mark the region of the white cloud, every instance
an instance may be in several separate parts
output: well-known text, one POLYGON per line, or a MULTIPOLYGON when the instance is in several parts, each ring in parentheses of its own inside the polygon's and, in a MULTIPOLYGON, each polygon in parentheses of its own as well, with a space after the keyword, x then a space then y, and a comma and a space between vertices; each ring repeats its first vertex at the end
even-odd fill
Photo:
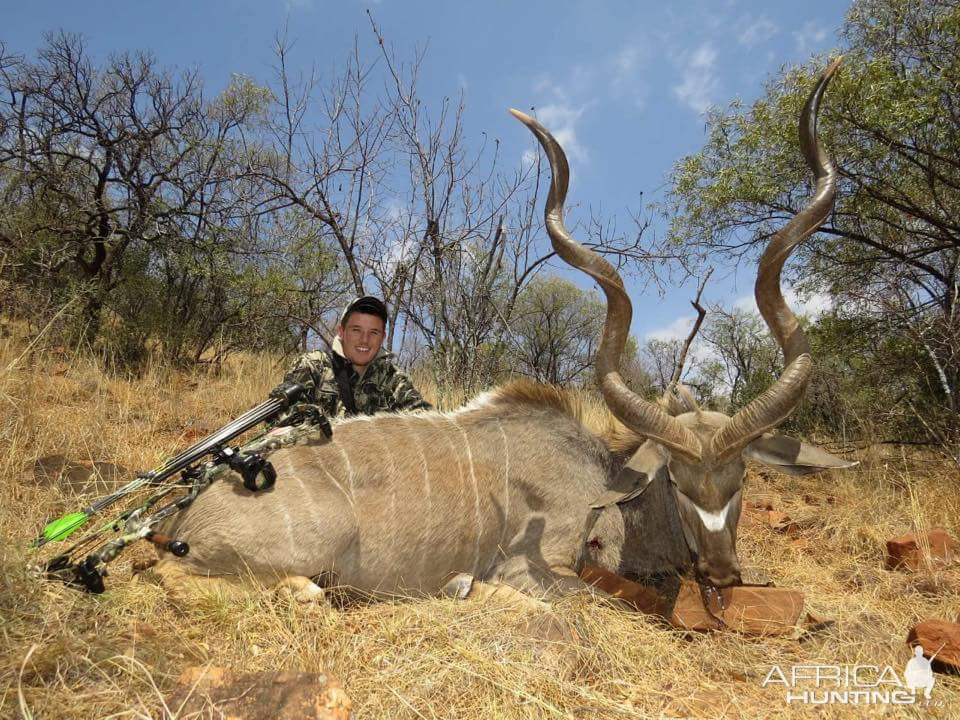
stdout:
MULTIPOLYGON (((576 126, 586 107, 576 107, 560 102, 555 102, 536 108, 536 117, 553 135, 563 148, 571 161, 586 162, 589 157, 586 149, 578 140, 576 126)), ((523 159, 529 159, 526 152, 523 159)))
POLYGON ((641 50, 639 46, 633 45, 628 45, 621 49, 614 60, 614 64, 619 78, 631 74, 637 67, 641 59, 641 50))
MULTIPOLYGON (((798 316, 806 316, 812 318, 817 318, 833 308, 833 299, 829 295, 821 293, 815 293, 802 300, 795 290, 788 287, 784 292, 784 297, 787 304, 798 316)), ((754 295, 746 295, 737 299, 734 303, 734 308, 754 313, 759 314, 754 295)))
POLYGON ((656 340, 666 342, 685 339, 688 335, 693 325, 695 318, 692 316, 683 316, 676 318, 671 324, 647 332, 645 336, 645 341, 656 340))
POLYGON ((738 42, 747 47, 752 47, 760 43, 768 41, 779 32, 779 27, 763 15, 745 26, 738 36, 738 42))
POLYGON ((827 37, 828 33, 827 28, 817 25, 815 21, 809 21, 800 29, 792 33, 797 51, 802 55, 806 55, 811 53, 823 44, 827 37))
POLYGON ((673 87, 673 93, 678 100, 698 113, 704 112, 711 104, 718 87, 718 81, 715 75, 717 54, 709 42, 705 42, 686 59, 680 84, 673 87))
MULTIPOLYGON (((647 332, 644 337, 645 341, 675 342, 681 344, 686 340, 693 326, 695 320, 695 316, 680 316, 668 325, 647 332)), ((697 368, 717 360, 718 356, 713 348, 702 341, 702 337, 698 335, 691 344, 684 366, 683 378, 688 379, 697 375, 697 368)))
POLYGON ((648 62, 650 55, 649 48, 639 43, 632 43, 622 47, 617 53, 608 60, 608 74, 611 93, 616 99, 625 99, 632 102, 637 109, 642 110, 646 107, 648 89, 639 71, 648 62))

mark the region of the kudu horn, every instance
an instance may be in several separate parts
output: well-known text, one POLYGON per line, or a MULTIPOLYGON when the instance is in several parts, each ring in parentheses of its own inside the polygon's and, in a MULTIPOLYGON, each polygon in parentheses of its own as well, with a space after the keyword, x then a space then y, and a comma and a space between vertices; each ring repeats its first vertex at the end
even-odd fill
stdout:
POLYGON ((737 453, 750 442, 785 419, 799 403, 814 368, 809 344, 796 316, 784 300, 781 287, 781 272, 786 261, 797 246, 816 231, 832 210, 835 193, 837 172, 832 160, 818 139, 817 124, 820 101, 842 58, 836 58, 826 69, 808 98, 801 114, 799 132, 801 150, 816 179, 815 191, 805 208, 795 215, 771 240, 761 258, 755 288, 755 298, 761 314, 783 352, 785 371, 773 385, 734 415, 712 438, 711 453, 717 462, 737 453))
POLYGON ((542 146, 550 164, 552 179, 545 207, 545 224, 554 249, 565 262, 582 271, 599 283, 607 298, 607 312, 600 344, 595 359, 599 385, 606 403, 615 417, 635 431, 656 440, 672 450, 692 459, 699 459, 702 452, 700 442, 694 434, 656 404, 645 400, 627 387, 619 371, 619 362, 628 336, 633 308, 619 275, 613 266, 598 254, 573 239, 565 227, 563 217, 563 207, 569 183, 569 167, 564 151, 552 135, 535 119, 513 108, 511 113, 531 130, 542 146))

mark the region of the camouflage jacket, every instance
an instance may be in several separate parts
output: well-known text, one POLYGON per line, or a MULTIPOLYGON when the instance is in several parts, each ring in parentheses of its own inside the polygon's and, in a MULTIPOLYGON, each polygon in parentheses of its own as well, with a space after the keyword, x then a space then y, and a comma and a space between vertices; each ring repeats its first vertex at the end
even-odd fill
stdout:
MULTIPOLYGON (((333 351, 346 366, 357 412, 362 415, 369 415, 382 411, 392 411, 430 409, 431 405, 424 401, 408 377, 394 366, 392 354, 382 350, 367 367, 362 377, 342 355, 342 347, 338 337, 333 344, 333 351)), ((300 356, 294 362, 284 379, 301 383, 307 388, 306 402, 317 405, 326 417, 332 419, 345 417, 349 414, 341 399, 330 353, 323 351, 314 351, 300 356)))

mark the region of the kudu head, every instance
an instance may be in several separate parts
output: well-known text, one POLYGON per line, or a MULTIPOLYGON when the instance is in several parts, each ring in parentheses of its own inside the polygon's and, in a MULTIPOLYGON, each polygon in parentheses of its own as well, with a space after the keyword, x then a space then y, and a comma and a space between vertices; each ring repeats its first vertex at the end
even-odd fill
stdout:
POLYGON ((698 579, 718 588, 740 583, 740 568, 736 553, 736 531, 739 518, 746 457, 757 459, 789 472, 802 473, 852 465, 821 450, 784 437, 768 434, 799 404, 813 368, 809 345, 796 317, 786 303, 781 290, 781 270, 793 250, 819 227, 832 208, 837 171, 817 137, 817 117, 821 97, 840 62, 838 58, 825 70, 802 110, 799 126, 800 144, 806 160, 816 177, 816 189, 807 206, 773 237, 760 260, 755 292, 759 310, 783 352, 785 369, 776 383, 732 416, 700 409, 686 388, 670 389, 660 403, 647 401, 628 388, 619 371, 619 361, 628 336, 633 309, 619 273, 604 258, 574 240, 564 226, 563 209, 570 171, 562 147, 538 121, 516 110, 510 111, 536 135, 551 165, 552 180, 545 211, 546 227, 554 248, 562 260, 586 273, 600 285, 607 297, 607 315, 595 362, 600 390, 611 412, 628 427, 649 439, 626 464, 649 483, 662 471, 669 473, 686 542, 693 556, 698 579))

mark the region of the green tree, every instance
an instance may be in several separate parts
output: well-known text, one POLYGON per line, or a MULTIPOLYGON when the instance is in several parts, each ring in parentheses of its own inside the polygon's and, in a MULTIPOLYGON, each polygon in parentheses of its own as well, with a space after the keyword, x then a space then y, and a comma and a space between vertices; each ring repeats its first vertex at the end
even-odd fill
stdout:
MULTIPOLYGON (((534 277, 519 293, 501 355, 501 368, 511 373, 518 373, 539 381, 560 385, 594 386, 593 362, 606 316, 606 305, 596 292, 584 290, 569 280, 556 275, 534 277)), ((641 363, 635 338, 629 336, 620 361, 621 374, 631 388, 648 396, 653 387, 648 373, 641 363)))
MULTIPOLYGON (((960 4, 947 0, 860 0, 851 6, 843 30, 845 62, 827 93, 821 115, 822 138, 837 162, 840 175, 835 211, 821 229, 799 252, 794 277, 803 288, 830 292, 841 317, 859 318, 859 332, 873 334, 869 344, 874 348, 909 347, 912 351, 897 368, 885 362, 888 372, 881 381, 895 386, 910 373, 915 394, 902 395, 898 402, 942 427, 957 426, 957 391, 960 386, 960 284, 960 103, 960 4)), ((754 259, 771 235, 803 206, 811 181, 799 150, 796 129, 799 108, 826 60, 816 57, 807 64, 786 69, 767 84, 765 95, 749 107, 737 101, 708 115, 708 140, 702 150, 679 161, 672 174, 672 194, 667 208, 673 217, 669 238, 678 254, 724 255, 729 259, 754 259)))

